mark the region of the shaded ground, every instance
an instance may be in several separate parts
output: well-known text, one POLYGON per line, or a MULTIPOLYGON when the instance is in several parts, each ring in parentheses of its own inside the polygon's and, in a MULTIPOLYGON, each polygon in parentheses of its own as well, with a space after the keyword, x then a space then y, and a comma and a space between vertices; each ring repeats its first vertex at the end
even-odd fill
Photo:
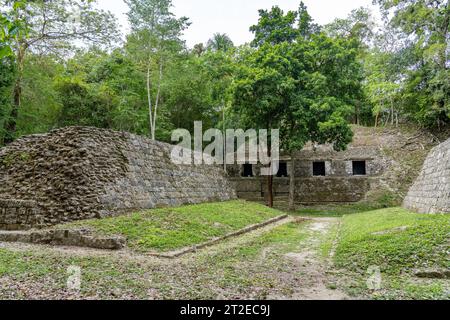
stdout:
POLYGON ((300 299, 449 299, 449 279, 420 279, 414 276, 413 268, 430 267, 448 268, 448 255, 450 227, 450 216, 417 215, 398 208, 352 214, 343 217, 315 218, 305 221, 293 217, 289 220, 280 222, 174 260, 155 258, 128 249, 116 252, 77 248, 60 248, 19 244, 0 244, 0 298, 6 299, 300 299), (73 279, 72 267, 81 268, 81 285, 79 289, 68 290, 68 280, 73 279))
POLYGON ((333 219, 317 219, 301 223, 294 220, 265 228, 176 260, 159 259, 137 254, 130 251, 110 252, 78 248, 57 248, 19 244, 0 244, 0 297, 6 299, 117 299, 342 299, 346 297, 343 293, 332 289, 333 282, 326 273, 326 260, 321 255, 319 245, 331 226, 338 222, 333 219), (66 269, 71 266, 81 266, 81 291, 71 291, 67 289, 67 280, 70 275, 66 269))

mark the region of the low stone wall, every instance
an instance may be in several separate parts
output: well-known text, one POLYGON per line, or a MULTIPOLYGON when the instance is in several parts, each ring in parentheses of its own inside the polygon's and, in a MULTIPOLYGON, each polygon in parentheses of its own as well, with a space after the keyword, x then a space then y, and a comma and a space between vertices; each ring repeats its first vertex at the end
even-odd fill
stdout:
MULTIPOLYGON (((338 203, 342 202, 349 203, 364 200, 366 193, 370 190, 371 186, 370 182, 372 178, 364 177, 325 177, 301 178, 295 177, 295 202, 303 204, 332 203, 338 203)), ((267 178, 260 177, 254 178, 232 178, 237 185, 238 197, 251 201, 260 201, 267 198, 267 178)), ((273 183, 273 191, 275 200, 287 200, 289 196, 290 178, 279 178, 275 177, 273 183)))
POLYGON ((404 201, 404 208, 421 213, 450 213, 450 139, 434 148, 430 153, 417 180, 411 188, 404 201))
POLYGON ((228 181, 223 169, 218 166, 177 165, 170 160, 173 146, 133 134, 87 127, 69 127, 52 131, 48 134, 28 136, 20 139, 0 150, 0 199, 16 199, 21 201, 15 200, 0 202, 0 229, 6 230, 48 226, 78 220, 107 217, 134 210, 216 201, 223 201, 237 198, 232 184, 228 181))
POLYGON ((124 248, 126 244, 125 238, 119 236, 103 237, 92 236, 88 231, 78 230, 47 230, 43 231, 22 232, 6 231, 0 231, 0 242, 14 242, 34 244, 62 246, 85 247, 90 248, 110 250, 119 250, 124 248))
POLYGON ((0 230, 25 230, 30 228, 33 226, 40 227, 43 223, 43 218, 40 213, 40 209, 35 201, 10 200, 0 199, 0 230))

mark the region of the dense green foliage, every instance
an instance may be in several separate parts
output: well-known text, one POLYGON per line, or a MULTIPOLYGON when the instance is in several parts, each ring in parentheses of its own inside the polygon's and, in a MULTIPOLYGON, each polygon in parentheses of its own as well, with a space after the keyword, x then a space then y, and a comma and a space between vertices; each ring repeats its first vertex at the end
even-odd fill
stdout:
POLYGON ((243 61, 236 75, 234 91, 236 112, 241 116, 246 127, 265 128, 280 128, 282 133, 281 140, 284 151, 300 149, 309 141, 321 143, 333 143, 336 150, 344 150, 352 138, 352 132, 345 119, 351 114, 355 100, 360 93, 362 79, 358 77, 361 67, 357 60, 357 52, 353 39, 332 38, 322 33, 311 23, 311 19, 302 3, 299 12, 289 12, 285 15, 279 8, 275 7, 269 12, 261 11, 258 25, 251 27, 255 32, 255 50, 247 51, 243 56, 243 61), (281 36, 279 30, 283 30, 281 36))
POLYGON ((348 123, 371 125, 395 125, 401 122, 413 122, 426 127, 444 127, 450 122, 449 98, 448 41, 449 10, 447 1, 377 1, 385 15, 383 27, 378 30, 369 10, 357 9, 344 19, 339 19, 326 26, 316 25, 302 2, 297 11, 284 12, 276 6, 269 10, 261 10, 258 24, 250 27, 255 39, 249 44, 236 47, 226 34, 215 33, 207 43, 187 48, 181 35, 190 23, 188 19, 173 16, 171 0, 128 0, 131 30, 123 43, 119 41, 116 20, 111 14, 94 8, 93 1, 3 1, 0 11, 0 145, 26 134, 45 132, 56 127, 72 125, 86 125, 127 131, 169 141, 173 128, 193 129, 193 121, 203 121, 203 129, 231 127, 258 128, 276 127, 281 129, 284 149, 300 148, 307 140, 335 143, 336 149, 342 149, 352 139, 348 123))
POLYGON ((12 84, 14 80, 15 74, 15 64, 12 58, 8 58, 3 58, 0 62, 0 145, 4 144, 3 143, 3 139, 6 133, 4 129, 4 125, 8 118, 10 110, 10 92, 12 84))

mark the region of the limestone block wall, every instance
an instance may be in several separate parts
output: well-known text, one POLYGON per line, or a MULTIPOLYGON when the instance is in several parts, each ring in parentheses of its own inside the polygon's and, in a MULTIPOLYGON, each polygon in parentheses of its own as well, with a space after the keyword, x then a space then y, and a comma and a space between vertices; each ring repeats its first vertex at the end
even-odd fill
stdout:
POLYGON ((44 135, 36 135, 25 137, 0 150, 0 199, 5 200, 0 202, 0 229, 24 229, 46 225, 53 225, 70 221, 110 216, 133 210, 234 199, 236 195, 233 185, 229 182, 222 168, 214 166, 175 165, 170 158, 173 146, 127 133, 84 127, 71 127, 56 130, 44 135))
POLYGON ((419 176, 407 195, 404 201, 404 207, 411 210, 421 213, 450 213, 450 139, 431 150, 419 176))
MULTIPOLYGON (((292 168, 291 156, 283 155, 280 162, 285 162, 289 176, 294 171, 295 183, 295 202, 305 204, 326 203, 357 202, 365 199, 366 195, 374 186, 388 166, 378 147, 352 146, 347 150, 342 152, 337 152, 326 146, 314 150, 306 149, 295 153, 295 168, 292 168), (353 175, 353 161, 365 161, 366 175, 362 176, 353 175), (325 176, 313 176, 313 162, 325 162, 325 176)), ((239 197, 248 200, 255 200, 260 201, 267 197, 267 178, 260 175, 261 165, 253 165, 254 177, 242 177, 242 165, 227 166, 228 173, 232 180, 236 182, 236 186, 239 197)), ((289 196, 290 177, 274 177, 273 187, 275 199, 284 200, 289 196)))
POLYGON ((43 221, 40 212, 40 210, 35 201, 31 201, 9 200, 0 199, 0 230, 20 230, 27 229, 30 225, 38 226, 42 225, 43 221))

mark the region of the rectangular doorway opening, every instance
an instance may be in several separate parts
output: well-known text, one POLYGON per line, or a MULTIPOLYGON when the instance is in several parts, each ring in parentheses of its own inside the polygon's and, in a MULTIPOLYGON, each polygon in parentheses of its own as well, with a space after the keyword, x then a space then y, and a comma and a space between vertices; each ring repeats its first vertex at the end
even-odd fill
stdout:
POLYGON ((242 177, 252 177, 254 176, 253 171, 253 165, 251 164, 244 164, 243 167, 242 173, 242 177))
POLYGON ((285 162, 280 162, 279 165, 279 169, 277 175, 277 177, 287 177, 289 176, 288 173, 287 163, 285 162))
POLYGON ((313 176, 326 176, 326 166, 324 161, 313 162, 313 176))
POLYGON ((353 161, 353 175, 358 176, 365 176, 367 173, 366 165, 366 161, 353 161))

